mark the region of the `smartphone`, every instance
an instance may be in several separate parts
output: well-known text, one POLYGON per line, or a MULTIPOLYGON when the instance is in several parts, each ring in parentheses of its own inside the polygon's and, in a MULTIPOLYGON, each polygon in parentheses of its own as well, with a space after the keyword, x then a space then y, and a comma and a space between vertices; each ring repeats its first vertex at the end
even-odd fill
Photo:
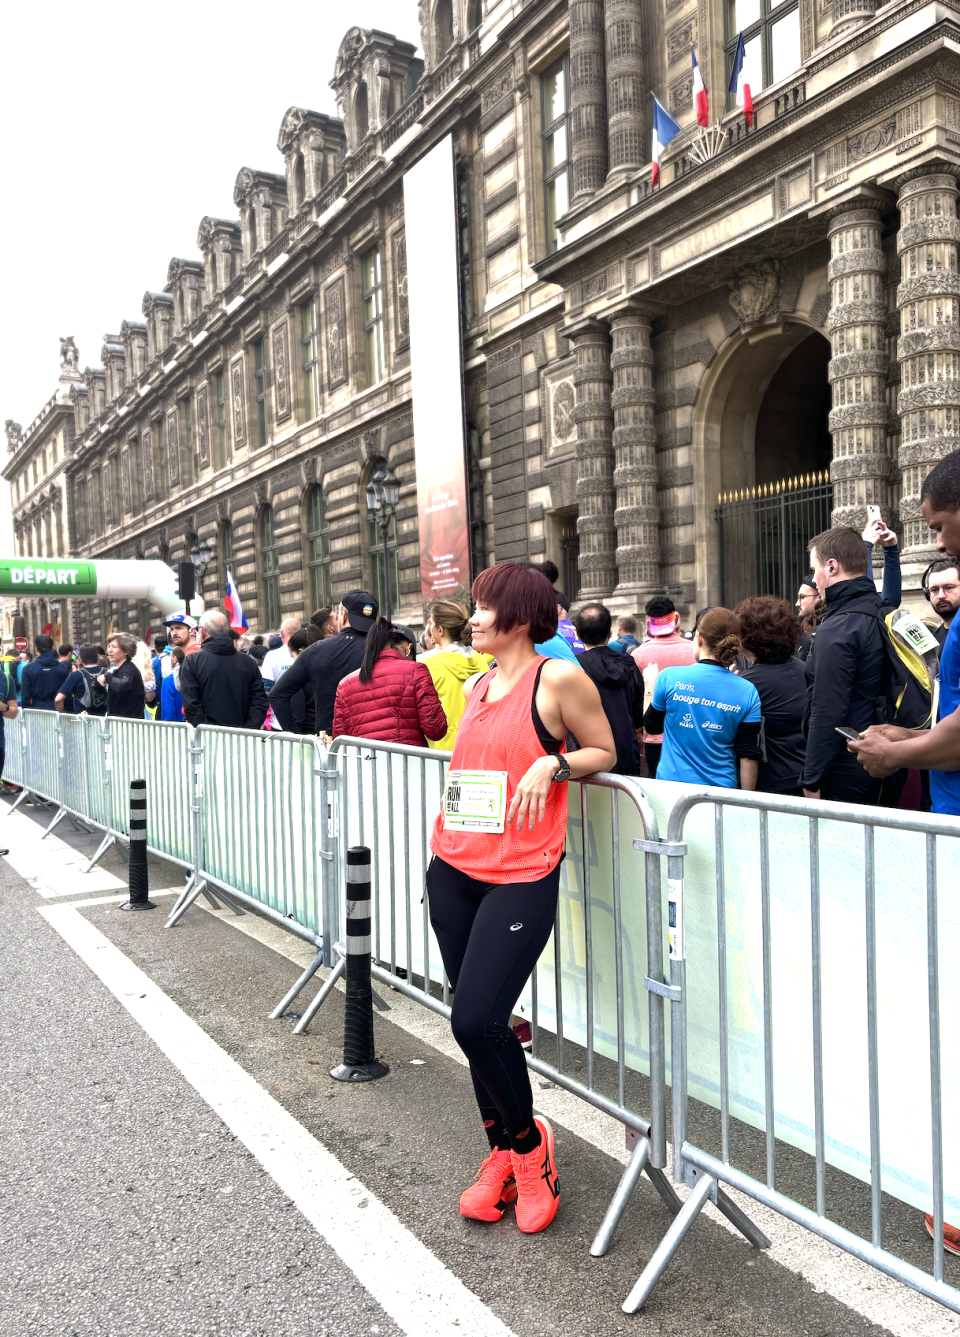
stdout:
POLYGON ((835 726, 835 731, 843 736, 850 741, 859 741, 862 736, 859 732, 852 728, 847 726, 835 726))
POLYGON ((880 507, 876 505, 868 505, 867 510, 868 524, 878 523, 882 525, 884 524, 880 507))

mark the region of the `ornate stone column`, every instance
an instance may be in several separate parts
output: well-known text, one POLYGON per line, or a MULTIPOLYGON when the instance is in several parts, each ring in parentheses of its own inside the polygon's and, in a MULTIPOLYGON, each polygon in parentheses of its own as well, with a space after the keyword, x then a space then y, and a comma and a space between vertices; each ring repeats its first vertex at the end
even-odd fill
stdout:
POLYGON ((872 19, 877 7, 877 0, 833 0, 833 22, 830 35, 832 39, 845 35, 872 19))
POLYGON ((607 173, 607 113, 604 50, 605 40, 604 9, 603 0, 570 0, 570 61, 571 81, 573 204, 588 197, 604 184, 607 173))
MULTIPOLYGON (((900 513, 903 526, 903 561, 915 578, 935 556, 934 539, 920 510, 920 492, 924 477, 941 458, 960 447, 960 275, 957 268, 960 227, 957 217, 957 183, 954 175, 927 169, 929 174, 911 174, 899 183, 900 228, 897 243, 901 264, 901 278, 897 298, 902 323, 897 353, 901 372, 899 404, 901 423, 900 463, 902 478, 900 513)), ((918 587, 919 579, 907 580, 907 587, 918 587)))
POLYGON ((886 264, 881 247, 881 216, 875 201, 853 201, 844 205, 830 223, 831 258, 828 271, 831 293, 830 330, 833 354, 828 373, 832 388, 832 407, 829 423, 833 439, 831 478, 834 485, 833 524, 864 528, 867 504, 879 505, 889 520, 889 483, 896 468, 886 449, 889 417, 886 399, 888 360, 886 352, 886 314, 883 287, 886 264))
POLYGON ((633 611, 659 588, 659 542, 657 494, 656 432, 654 417, 653 353, 650 342, 651 320, 642 310, 624 308, 610 317, 613 350, 611 354, 613 431, 616 545, 618 581, 613 597, 624 600, 624 611, 633 611))
POLYGON ((645 161, 643 143, 643 66, 641 40, 641 0, 606 0, 605 15, 606 90, 608 114, 608 158, 610 176, 639 169, 645 161))
POLYGON ((597 320, 588 320, 579 325, 566 328, 563 332, 576 350, 576 366, 574 377, 576 404, 573 415, 577 432, 577 480, 580 589, 576 596, 579 601, 609 598, 617 581, 614 470, 614 455, 612 443, 610 347, 606 326, 597 320))

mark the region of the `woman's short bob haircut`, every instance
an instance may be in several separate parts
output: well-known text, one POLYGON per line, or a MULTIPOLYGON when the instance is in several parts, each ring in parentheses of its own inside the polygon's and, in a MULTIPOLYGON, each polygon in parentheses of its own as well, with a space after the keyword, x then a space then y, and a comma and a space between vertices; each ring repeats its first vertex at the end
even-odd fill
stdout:
POLYGON ((472 595, 475 603, 482 603, 495 611, 494 629, 504 634, 523 624, 529 624, 529 633, 533 643, 541 643, 556 635, 558 624, 556 593, 546 575, 533 567, 504 562, 482 571, 473 582, 472 595))
POLYGON ((795 653, 799 644, 801 631, 795 610, 785 601, 772 596, 760 596, 747 599, 738 604, 734 611, 739 623, 739 634, 742 647, 755 656, 757 662, 767 664, 785 664, 795 653))

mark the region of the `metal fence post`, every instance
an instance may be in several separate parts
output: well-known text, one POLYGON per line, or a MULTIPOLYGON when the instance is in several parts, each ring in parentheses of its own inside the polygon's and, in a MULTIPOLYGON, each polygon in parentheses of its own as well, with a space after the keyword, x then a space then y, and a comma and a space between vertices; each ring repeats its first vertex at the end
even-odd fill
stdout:
POLYGON ((90 872, 104 854, 117 840, 113 819, 112 771, 113 767, 112 741, 108 717, 104 716, 101 720, 99 734, 101 745, 101 777, 105 800, 105 809, 104 836, 99 847, 87 865, 82 871, 86 873, 90 872))

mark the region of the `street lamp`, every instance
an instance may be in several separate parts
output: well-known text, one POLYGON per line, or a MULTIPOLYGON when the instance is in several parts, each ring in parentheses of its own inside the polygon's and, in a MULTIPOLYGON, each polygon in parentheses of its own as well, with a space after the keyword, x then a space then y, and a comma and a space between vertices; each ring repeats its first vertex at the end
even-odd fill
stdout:
POLYGON ((387 464, 383 464, 372 476, 366 487, 366 497, 368 513, 381 530, 383 554, 383 590, 387 619, 392 620, 392 601, 390 583, 388 540, 388 529, 398 507, 400 491, 400 483, 387 464))
POLYGON ((204 573, 214 553, 207 539, 194 544, 190 551, 190 559, 197 572, 198 580, 198 590, 201 600, 203 599, 203 585, 204 573))

